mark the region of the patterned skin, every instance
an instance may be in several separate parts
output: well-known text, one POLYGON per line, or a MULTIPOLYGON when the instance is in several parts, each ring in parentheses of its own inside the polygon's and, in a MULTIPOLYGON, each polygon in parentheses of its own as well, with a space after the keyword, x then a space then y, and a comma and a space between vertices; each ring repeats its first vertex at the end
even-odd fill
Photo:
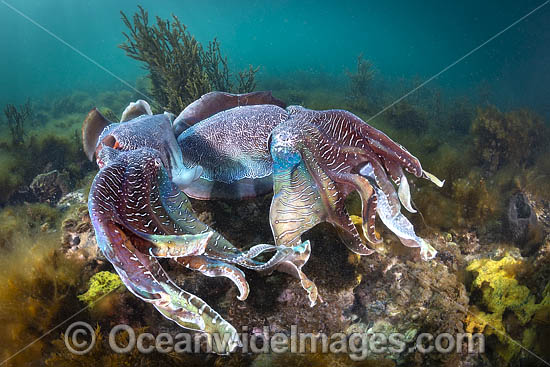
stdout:
POLYGON ((213 334, 227 335, 227 349, 218 352, 233 351, 240 344, 235 328, 224 320, 219 314, 199 298, 181 289, 171 280, 158 262, 158 258, 169 258, 186 267, 210 277, 227 276, 240 290, 239 300, 246 299, 250 291, 243 272, 232 264, 259 271, 270 269, 281 261, 288 261, 301 254, 308 245, 293 249, 285 246, 278 249, 272 245, 257 245, 244 252, 237 249, 219 234, 195 217, 188 199, 171 180, 157 150, 149 148, 121 151, 108 147, 102 147, 98 157, 105 164, 96 176, 91 187, 88 206, 98 245, 106 257, 112 264, 129 290, 145 301, 151 303, 166 317, 186 328, 213 334), (265 251, 276 251, 268 262, 260 262, 253 259, 265 251))
MULTIPOLYGON (((444 183, 423 170, 418 159, 383 133, 349 112, 341 110, 315 111, 292 105, 285 109, 273 105, 236 106, 219 112, 185 130, 177 139, 182 151, 184 165, 189 169, 200 167, 203 171, 201 178, 182 190, 196 199, 245 198, 263 194, 270 191, 272 181, 274 195, 270 211, 270 221, 276 245, 294 248, 301 246, 301 235, 319 223, 326 221, 334 225, 340 237, 350 250, 361 255, 370 255, 373 251, 361 239, 344 206, 346 195, 357 190, 362 200, 363 231, 369 243, 376 244, 382 241, 376 236, 375 221, 377 213, 388 228, 397 235, 405 246, 420 248, 423 259, 431 259, 437 253, 428 243, 415 234, 413 226, 401 212, 401 204, 411 212, 415 212, 411 204, 409 185, 404 171, 430 180, 440 186, 444 183), (397 192, 391 180, 399 187, 397 192)), ((305 251, 290 262, 281 262, 277 269, 294 275, 301 281, 312 305, 316 303, 318 294, 315 285, 300 270, 310 254, 305 251)))
MULTIPOLYGON (((157 190, 162 171, 158 151, 146 148, 121 153, 107 147, 99 154, 105 163, 92 184, 89 200, 89 211, 99 247, 114 267, 129 290, 144 301, 151 303, 166 317, 186 328, 210 333, 231 334, 231 343, 228 347, 232 351, 238 344, 235 329, 201 299, 179 288, 168 276, 158 262, 158 257, 175 256, 174 250, 154 246, 149 236, 154 235, 177 234, 180 245, 177 251, 179 256, 188 257, 205 257, 208 244, 212 242, 214 233, 209 231, 196 235, 184 234, 184 229, 174 222, 163 207, 157 190)), ((242 277, 231 275, 233 281, 242 282, 242 277)), ((186 210, 186 202, 181 209, 186 210)))
POLYGON ((361 239, 344 206, 346 196, 357 190, 362 200, 363 231, 369 243, 380 243, 374 227, 376 215, 406 246, 419 247, 423 259, 433 258, 436 252, 428 243, 415 234, 413 226, 401 212, 401 204, 412 213, 409 186, 404 171, 430 180, 440 186, 444 183, 423 170, 418 160, 401 146, 351 113, 342 110, 314 111, 297 106, 286 107, 267 92, 257 92, 247 95, 212 92, 190 105, 172 122, 171 114, 154 115, 145 101, 130 104, 123 114, 121 123, 110 124, 95 110, 91 111, 83 126, 84 148, 90 159, 95 154, 100 169, 90 191, 89 210, 101 250, 113 265, 128 288, 137 296, 154 305, 164 316, 189 329, 229 335, 228 344, 218 352, 233 351, 239 344, 235 328, 199 298, 179 288, 167 275, 158 262, 158 258, 167 258, 210 277, 223 276, 233 281, 240 291, 239 299, 245 300, 250 290, 243 273, 236 265, 263 272, 278 270, 291 274, 300 280, 312 306, 319 300, 317 287, 301 270, 312 252, 309 241, 301 242, 301 235, 322 221, 331 223, 350 250, 361 255, 368 255, 374 252, 361 239), (256 245, 243 253, 219 234, 196 218, 186 195, 200 199, 232 198, 239 199, 265 194, 272 189, 274 193, 270 210, 270 222, 276 245, 256 245), (257 261, 257 256, 265 252, 274 253, 267 261, 257 261), (176 139, 175 131, 183 131, 176 139), (391 180, 398 186, 397 193, 391 180))
POLYGON ((273 185, 271 178, 272 168, 272 160, 267 145, 271 131, 279 124, 288 118, 288 114, 284 109, 274 105, 255 105, 237 107, 218 113, 194 125, 178 136, 177 140, 183 152, 183 163, 189 169, 199 167, 202 171, 200 179, 187 187, 183 188, 188 196, 199 199, 221 198, 240 199, 258 196, 270 192, 273 185))
MULTIPOLYGON (((181 155, 171 129, 167 115, 152 115, 131 111, 138 116, 128 120, 125 112, 121 122, 106 126, 98 137, 95 152, 97 162, 101 169, 94 179, 89 196, 89 211, 99 247, 114 267, 129 290, 145 301, 151 303, 166 317, 186 328, 219 335, 227 342, 220 353, 234 350, 240 343, 235 329, 201 299, 179 288, 168 276, 159 263, 159 258, 166 258, 210 277, 228 277, 240 291, 239 299, 244 300, 248 297, 249 287, 244 273, 234 265, 258 271, 267 271, 279 263, 299 256, 309 248, 309 244, 295 249, 284 246, 278 248, 272 245, 256 245, 243 253, 219 234, 196 218, 188 198, 174 182, 173 174, 177 169, 181 155), (265 252, 273 253, 267 262, 257 261, 256 257, 265 252)), ((97 118, 97 111, 91 111, 92 117, 97 118)))
MULTIPOLYGON (((288 108, 290 118, 272 131, 270 148, 273 161, 274 194, 270 211, 270 220, 276 245, 299 246, 303 233, 319 223, 326 222, 333 224, 342 240, 351 251, 360 255, 368 255, 374 252, 363 242, 350 218, 344 203, 347 195, 353 191, 358 191, 362 201, 363 231, 368 242, 375 244, 382 242, 375 233, 375 219, 377 213, 388 228, 397 235, 403 244, 410 247, 420 247, 423 259, 433 258, 437 252, 428 243, 415 234, 413 226, 400 211, 400 200, 410 209, 410 194, 406 178, 402 172, 402 168, 416 176, 431 179, 438 184, 443 184, 423 170, 418 160, 402 147, 349 112, 340 110, 314 111, 293 105, 288 108), (388 175, 399 185, 400 195, 396 193, 388 175)), ((315 303, 317 291, 301 271, 294 272, 307 290, 311 303, 315 303)))

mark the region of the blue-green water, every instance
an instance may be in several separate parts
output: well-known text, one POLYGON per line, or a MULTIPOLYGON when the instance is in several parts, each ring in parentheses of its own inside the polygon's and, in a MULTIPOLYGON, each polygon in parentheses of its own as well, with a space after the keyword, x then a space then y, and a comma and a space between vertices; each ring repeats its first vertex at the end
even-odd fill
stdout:
MULTIPOLYGON (((438 72, 542 3, 538 1, 445 2, 433 1, 416 2, 328 1, 169 1, 161 2, 146 0, 139 2, 153 16, 167 17, 172 13, 176 14, 195 36, 203 43, 217 37, 234 68, 240 69, 250 64, 262 66, 259 81, 268 76, 283 79, 293 70, 327 73, 339 78, 345 77, 345 70, 354 68, 357 55, 362 52, 385 79, 414 78, 421 81, 438 72)), ((133 84, 137 76, 143 73, 138 63, 128 58, 117 46, 124 40, 121 34, 125 27, 120 19, 120 10, 133 15, 138 3, 131 1, 49 1, 10 0, 0 3, 1 54, 0 61, 0 104, 20 102, 28 97, 39 98, 81 90, 105 89, 123 86, 120 82, 8 7, 8 3, 123 79, 133 84)), ((493 102, 504 108, 528 106, 545 115, 550 113, 550 6, 545 6, 433 81, 451 92, 473 96, 481 83, 491 89, 493 102)))

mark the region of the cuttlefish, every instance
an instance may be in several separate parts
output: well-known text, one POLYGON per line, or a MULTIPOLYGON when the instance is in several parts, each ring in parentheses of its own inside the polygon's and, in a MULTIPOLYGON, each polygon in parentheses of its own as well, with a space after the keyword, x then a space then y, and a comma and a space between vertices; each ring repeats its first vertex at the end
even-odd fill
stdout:
POLYGON ((414 214, 406 172, 430 180, 440 187, 444 183, 423 169, 418 159, 383 133, 349 112, 342 110, 313 111, 299 106, 287 106, 268 92, 257 92, 239 95, 213 91, 191 104, 175 118, 171 113, 154 114, 147 102, 140 100, 128 106, 117 123, 108 122, 96 109, 91 111, 83 125, 84 150, 91 160, 94 156, 100 168, 90 191, 89 209, 100 248, 113 265, 128 288, 139 297, 152 304, 164 315, 186 328, 211 333, 229 333, 231 337, 224 351, 231 351, 239 345, 236 329, 201 299, 179 288, 168 276, 159 263, 159 258, 167 258, 207 276, 225 276, 239 288, 239 300, 247 299, 249 289, 243 272, 238 266, 266 273, 278 270, 292 274, 300 280, 312 306, 319 300, 318 288, 301 270, 311 254, 311 242, 301 240, 302 234, 321 222, 330 222, 350 251, 362 255, 374 253, 371 245, 381 242, 375 231, 376 215, 408 247, 419 247, 422 258, 429 259, 436 255, 435 249, 416 234, 412 225, 401 212, 401 205, 414 214), (269 216, 275 244, 258 244, 245 251, 240 250, 195 216, 188 197, 205 200, 226 199, 244 199, 272 192, 273 196, 269 216), (345 207, 345 198, 353 191, 358 191, 362 204, 362 228, 367 242, 362 240, 345 207))

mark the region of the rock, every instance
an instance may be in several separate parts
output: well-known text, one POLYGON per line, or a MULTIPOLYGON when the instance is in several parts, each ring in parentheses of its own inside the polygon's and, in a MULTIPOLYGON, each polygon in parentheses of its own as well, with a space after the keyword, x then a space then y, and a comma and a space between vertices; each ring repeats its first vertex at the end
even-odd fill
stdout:
POLYGON ((103 256, 100 252, 95 239, 95 234, 87 210, 87 206, 82 204, 78 206, 75 204, 67 214, 61 225, 62 233, 62 245, 66 256, 80 260, 86 263, 92 263, 98 260, 103 260, 103 256))
POLYGON ((465 318, 469 300, 465 287, 455 273, 462 263, 457 245, 452 242, 445 242, 446 236, 440 236, 429 240, 443 256, 439 256, 430 261, 415 261, 407 257, 385 256, 376 255, 362 258, 363 280, 355 292, 358 305, 354 312, 359 315, 364 328, 367 333, 381 332, 385 334, 398 333, 405 336, 406 347, 401 353, 389 352, 383 356, 395 360, 398 365, 424 365, 428 363, 443 363, 448 362, 449 356, 440 354, 419 354, 414 349, 415 336, 421 333, 430 333, 434 335, 444 332, 454 334, 464 331, 461 319, 465 318))
POLYGON ((79 189, 79 190, 69 193, 65 195, 61 198, 57 204, 57 208, 63 211, 71 208, 77 205, 86 205, 87 201, 87 198, 85 194, 83 189, 79 189))
POLYGON ((35 177, 30 185, 31 192, 35 195, 39 202, 43 202, 53 204, 57 203, 62 196, 68 192, 68 174, 54 170, 49 172, 41 174, 35 177))
POLYGON ((545 232, 544 227, 544 222, 538 222, 537 208, 542 219, 544 219, 544 211, 539 210, 540 205, 533 196, 522 192, 519 192, 512 196, 509 203, 506 217, 509 231, 511 238, 520 248, 523 255, 533 254, 544 239, 545 232))
POLYGON ((8 203, 13 204, 18 204, 27 202, 28 203, 36 202, 37 198, 36 197, 32 191, 29 186, 25 185, 21 186, 9 196, 8 201, 8 203))

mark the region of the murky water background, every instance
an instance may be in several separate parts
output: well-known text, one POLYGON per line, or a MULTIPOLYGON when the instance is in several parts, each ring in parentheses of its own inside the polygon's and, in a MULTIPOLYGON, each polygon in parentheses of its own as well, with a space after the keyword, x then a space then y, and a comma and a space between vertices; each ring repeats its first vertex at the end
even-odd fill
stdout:
MULTIPOLYGON (((179 1, 167 2, 141 1, 141 5, 150 11, 151 16, 168 17, 171 13, 176 14, 198 40, 204 43, 216 37, 220 42, 232 65, 240 69, 250 64, 262 66, 260 75, 286 79, 291 71, 306 70, 315 73, 327 73, 343 79, 345 70, 354 68, 355 59, 360 52, 373 63, 383 77, 392 80, 417 77, 420 81, 434 74, 518 19, 540 3, 536 1, 479 2, 475 1, 449 2, 430 1, 419 3, 404 1, 393 2, 333 1, 246 1, 230 2, 208 1, 179 1)), ((548 98, 550 94, 550 49, 549 8, 543 8, 434 81, 450 91, 471 96, 475 94, 480 85, 491 90, 494 102, 504 107, 529 106, 545 114, 550 113, 548 98)), ((30 96, 36 98, 78 90, 103 89, 120 86, 119 82, 2 4, 0 10, 1 38, 0 79, 2 83, 0 102, 19 102, 30 96)), ((138 2, 74 1, 39 2, 27 0, 10 0, 10 4, 122 78, 132 83, 141 72, 139 65, 128 58, 117 47, 123 40, 121 33, 124 29, 119 12, 134 13, 138 2)))

